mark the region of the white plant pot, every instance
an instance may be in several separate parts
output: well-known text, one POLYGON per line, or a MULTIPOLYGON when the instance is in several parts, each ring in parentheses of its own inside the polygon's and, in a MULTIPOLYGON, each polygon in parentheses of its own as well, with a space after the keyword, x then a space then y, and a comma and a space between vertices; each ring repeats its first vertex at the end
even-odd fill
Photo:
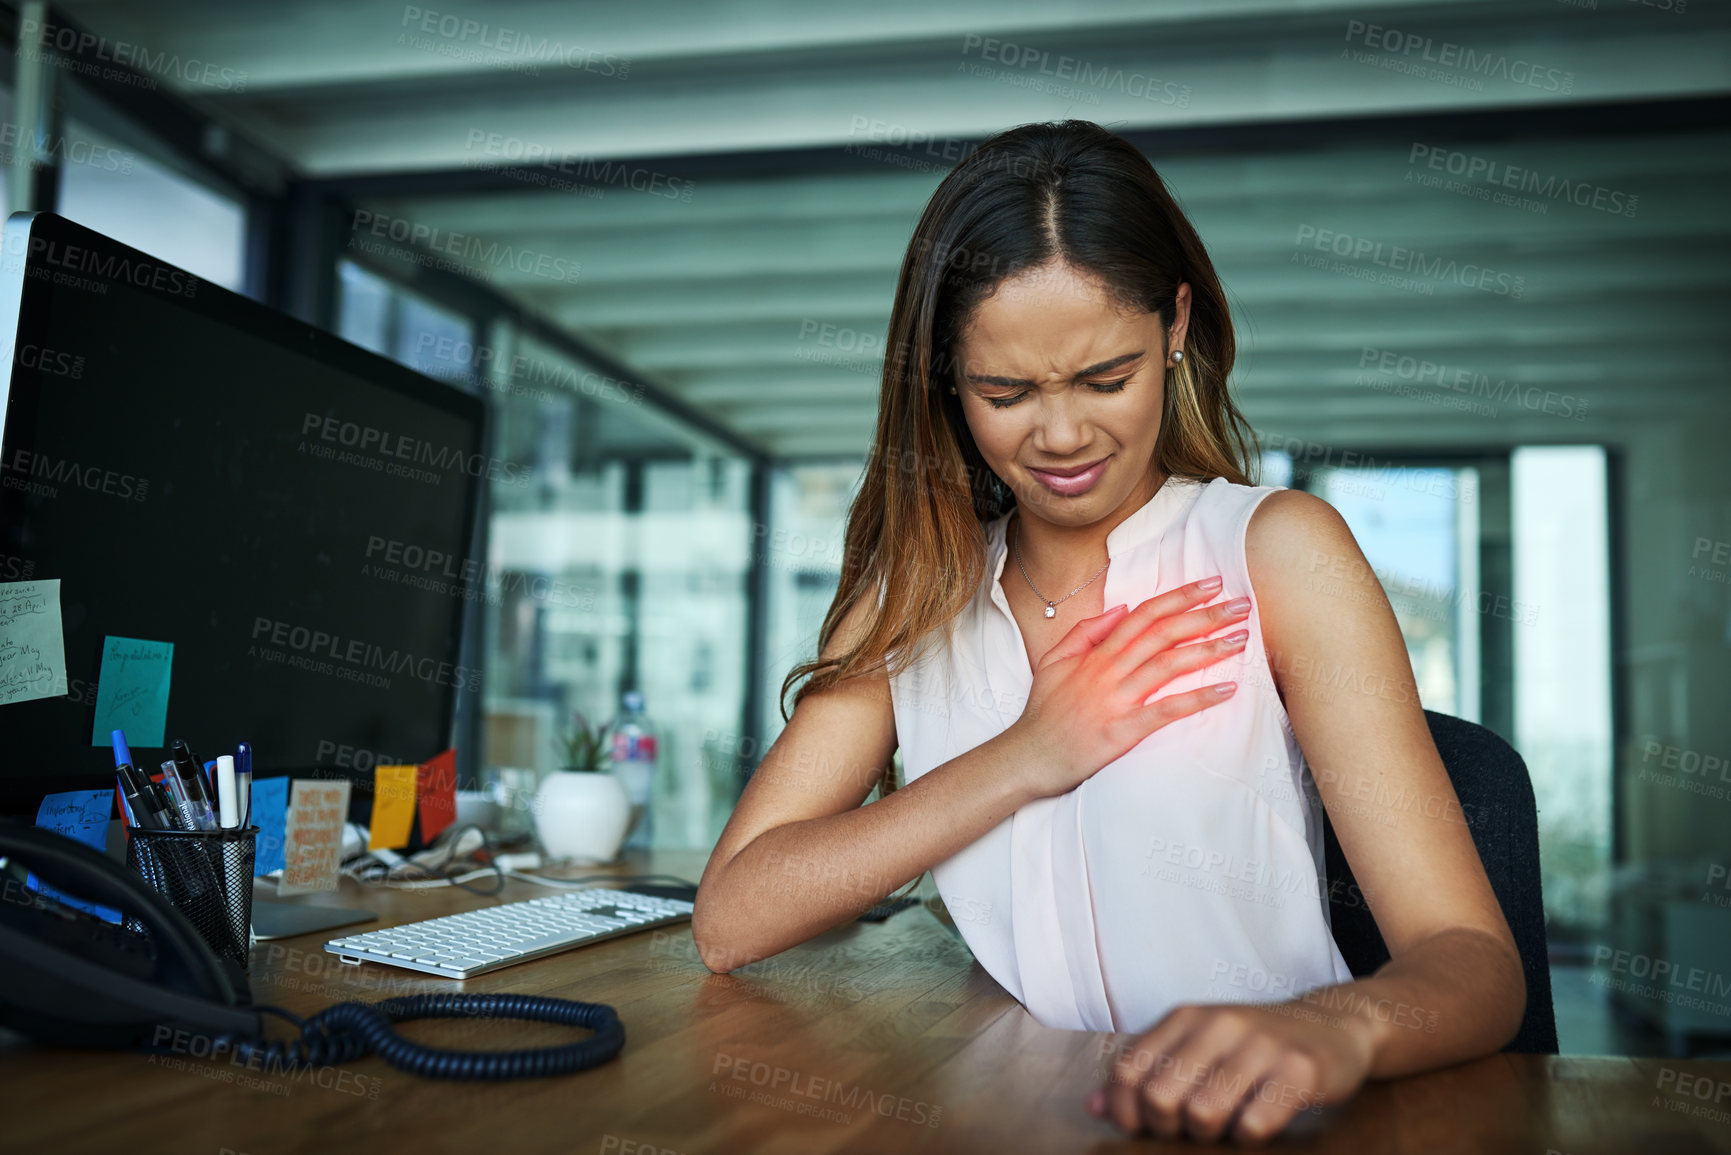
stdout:
POLYGON ((546 854, 551 858, 566 859, 589 866, 616 860, 631 817, 631 805, 621 782, 609 772, 561 771, 550 773, 540 786, 536 799, 535 818, 538 836, 546 854))

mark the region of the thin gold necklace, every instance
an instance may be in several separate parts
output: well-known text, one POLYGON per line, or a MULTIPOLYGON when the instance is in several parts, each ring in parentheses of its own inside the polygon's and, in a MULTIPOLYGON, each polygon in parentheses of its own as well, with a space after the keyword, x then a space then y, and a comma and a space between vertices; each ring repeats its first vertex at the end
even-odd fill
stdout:
MULTIPOLYGON (((1058 604, 1082 591, 1102 574, 1110 563, 1111 558, 1086 582, 1069 593, 1054 601, 1046 598, 1036 587, 1025 569, 1019 549, 1019 532, 1012 541, 1012 546, 1019 568, 1030 587, 1039 599, 1046 603, 1042 614, 1048 619, 1056 617, 1058 604)), ((1017 528, 1019 530, 1019 516, 1017 528)))

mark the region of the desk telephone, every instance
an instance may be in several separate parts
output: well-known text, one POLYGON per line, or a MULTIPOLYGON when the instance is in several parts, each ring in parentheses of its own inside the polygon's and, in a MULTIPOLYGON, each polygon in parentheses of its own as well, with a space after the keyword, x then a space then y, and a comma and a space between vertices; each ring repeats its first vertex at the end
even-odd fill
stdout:
POLYGON ((245 973, 214 955, 187 917, 140 878, 104 854, 59 833, 0 819, 0 887, 0 1024, 47 1045, 126 1050, 155 1050, 178 1032, 194 1032, 233 1049, 242 1062, 256 1055, 280 1067, 336 1065, 376 1052, 392 1065, 422 1076, 464 1079, 504 1079, 569 1073, 607 1062, 623 1048, 625 1031, 612 1007, 563 999, 503 994, 433 994, 390 999, 374 1004, 343 1002, 304 1020, 280 1008, 254 1005, 245 973), (593 1035, 570 1044, 522 1051, 451 1052, 424 1047, 398 1035, 391 1024, 424 1017, 516 1018, 589 1028, 593 1035), (25 887, 21 867, 65 894, 117 909, 146 928, 142 933, 109 923, 25 887), (279 1016, 298 1027, 300 1038, 284 1041, 265 1038, 263 1015, 279 1016))

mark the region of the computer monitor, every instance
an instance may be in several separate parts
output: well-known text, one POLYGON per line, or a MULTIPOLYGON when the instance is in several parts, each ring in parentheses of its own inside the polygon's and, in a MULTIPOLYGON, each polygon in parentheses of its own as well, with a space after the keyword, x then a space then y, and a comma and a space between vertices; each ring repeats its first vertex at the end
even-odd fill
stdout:
MULTIPOLYGON (((463 642, 482 573, 481 503, 489 472, 486 402, 53 214, 17 213, 6 222, 0 262, 0 326, 12 338, 0 436, 0 582, 58 579, 66 674, 65 693, 0 706, 0 813, 33 815, 45 792, 113 786, 113 759, 97 713, 107 639, 135 639, 149 660, 171 643, 163 734, 129 732, 135 763, 154 771, 177 736, 206 759, 250 741, 257 775, 347 776, 368 784, 374 762, 422 762, 453 744, 457 720, 478 702, 479 672, 463 642)), ((126 667, 127 643, 115 643, 109 691, 145 695, 154 688, 126 667)))

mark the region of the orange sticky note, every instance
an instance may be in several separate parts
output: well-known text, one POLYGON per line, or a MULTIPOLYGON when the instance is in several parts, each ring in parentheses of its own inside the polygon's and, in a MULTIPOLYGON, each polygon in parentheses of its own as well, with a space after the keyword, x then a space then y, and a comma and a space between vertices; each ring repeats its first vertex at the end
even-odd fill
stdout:
POLYGON ((418 765, 379 765, 375 767, 374 802, 370 826, 368 849, 402 848, 407 845, 414 816, 418 765))
POLYGON ((448 749, 419 767, 418 790, 421 839, 429 844, 441 832, 453 824, 456 817, 456 773, 454 749, 448 749))

